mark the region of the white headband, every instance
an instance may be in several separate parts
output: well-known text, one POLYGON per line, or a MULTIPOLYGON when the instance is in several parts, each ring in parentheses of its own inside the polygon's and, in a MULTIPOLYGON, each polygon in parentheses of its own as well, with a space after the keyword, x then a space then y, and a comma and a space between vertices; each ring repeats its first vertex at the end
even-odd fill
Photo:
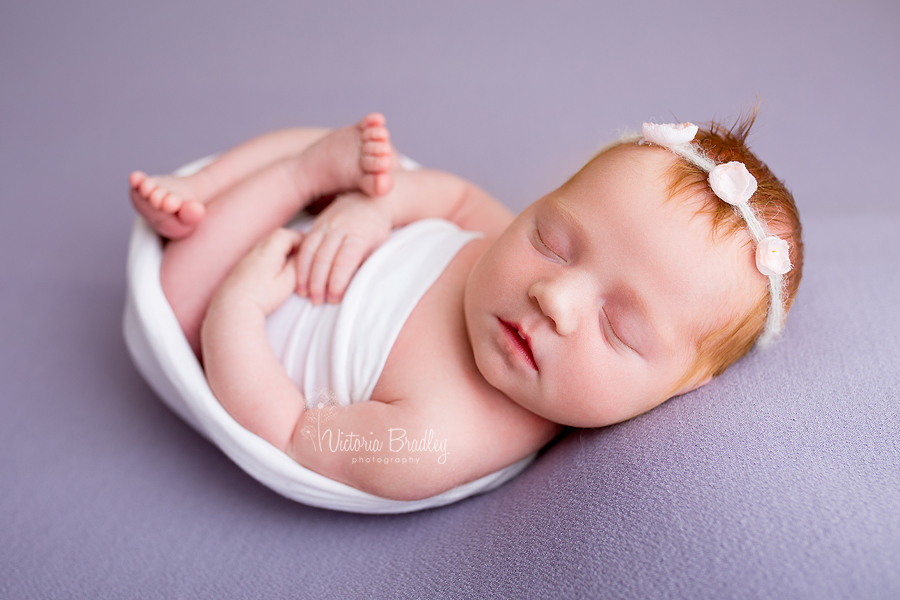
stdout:
POLYGON ((766 347, 782 332, 785 316, 784 285, 782 276, 792 269, 787 242, 769 233, 749 201, 757 189, 757 181, 742 162, 735 161, 719 164, 704 155, 693 141, 699 128, 691 123, 669 124, 644 123, 642 129, 643 142, 663 147, 709 173, 708 180, 713 192, 723 201, 734 206, 747 224, 756 245, 756 265, 760 272, 769 278, 770 305, 764 329, 757 341, 757 346, 766 347))

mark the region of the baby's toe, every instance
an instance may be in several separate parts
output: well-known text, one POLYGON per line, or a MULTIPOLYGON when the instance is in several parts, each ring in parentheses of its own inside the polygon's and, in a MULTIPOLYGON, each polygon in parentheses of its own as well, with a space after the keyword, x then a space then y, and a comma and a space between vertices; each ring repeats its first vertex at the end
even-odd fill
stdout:
POLYGON ((168 213, 172 213, 173 211, 170 203, 166 204, 169 199, 169 192, 163 188, 156 187, 148 198, 149 203, 158 210, 168 213), (166 209, 167 205, 170 209, 166 209))
POLYGON ((144 182, 148 176, 144 173, 140 171, 133 171, 129 176, 129 185, 134 189, 138 189, 144 182))
POLYGON ((362 130, 360 137, 363 142, 376 141, 381 141, 385 142, 390 139, 390 135, 388 129, 382 126, 378 126, 374 127, 370 127, 362 130))
POLYGON ((158 187, 155 181, 148 177, 143 180, 140 184, 138 190, 143 196, 149 200, 150 196, 158 187))
POLYGON ((160 209, 164 212, 171 214, 174 214, 183 206, 184 202, 178 195, 167 191, 160 205, 160 209))
POLYGON ((393 184, 393 178, 389 172, 379 172, 377 173, 367 173, 361 178, 359 187, 362 192, 369 196, 383 196, 391 191, 393 184))
POLYGON ((393 186, 393 178, 389 172, 384 172, 374 175, 375 180, 374 189, 374 194, 377 196, 387 195, 391 190, 393 186))
POLYGON ((391 156, 373 156, 365 155, 360 157, 360 167, 364 173, 383 173, 391 170, 391 156))
POLYGON ((369 141, 362 144, 361 155, 382 156, 388 156, 391 154, 392 150, 390 143, 382 141, 369 141))
POLYGON ((183 224, 192 226, 197 224, 202 220, 205 215, 205 207, 202 203, 195 201, 185 201, 177 213, 177 217, 183 224))
POLYGON ((384 125, 386 121, 385 117, 380 113, 374 112, 369 114, 362 118, 359 124, 360 129, 363 129, 373 127, 380 127, 384 125))

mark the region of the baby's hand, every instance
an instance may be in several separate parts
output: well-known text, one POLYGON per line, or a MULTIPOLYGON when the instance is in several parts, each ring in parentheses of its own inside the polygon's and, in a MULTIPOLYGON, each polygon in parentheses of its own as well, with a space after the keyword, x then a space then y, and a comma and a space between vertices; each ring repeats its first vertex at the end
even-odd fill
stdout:
POLYGON ((374 250, 389 238, 392 227, 392 220, 384 205, 373 198, 355 192, 338 197, 319 215, 301 243, 296 259, 297 277, 297 294, 308 297, 314 305, 326 301, 336 303, 342 299, 352 277, 361 264, 374 250))
POLYGON ((217 297, 222 298, 240 296, 254 302, 267 316, 279 307, 293 292, 296 286, 296 276, 295 257, 292 253, 299 245, 303 236, 298 232, 287 229, 278 229, 260 242, 238 263, 218 290, 217 297))

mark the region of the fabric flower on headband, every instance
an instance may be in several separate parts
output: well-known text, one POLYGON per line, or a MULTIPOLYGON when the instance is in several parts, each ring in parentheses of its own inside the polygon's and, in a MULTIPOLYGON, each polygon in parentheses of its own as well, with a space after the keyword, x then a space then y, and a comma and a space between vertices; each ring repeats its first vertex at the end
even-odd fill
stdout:
POLYGON ((789 256, 789 250, 788 243, 776 236, 772 235, 765 238, 758 243, 756 251, 756 261, 757 267, 762 274, 767 276, 782 275, 790 271, 792 267, 789 256))
POLYGON ((713 191, 719 198, 727 203, 735 206, 748 202, 757 189, 757 181, 742 162, 733 161, 724 164, 716 165, 709 174, 709 183, 713 191))
POLYGON ((704 153, 693 141, 700 128, 690 123, 668 124, 643 123, 642 128, 643 141, 665 148, 708 173, 708 182, 712 190, 719 199, 733 206, 745 221, 756 244, 756 265, 761 274, 770 278, 770 304, 764 329, 756 342, 761 346, 767 346, 782 330, 785 314, 785 308, 783 300, 784 284, 780 276, 790 271, 792 267, 790 260, 788 243, 769 233, 765 224, 749 201, 757 190, 759 184, 743 162, 735 161, 718 164, 704 153))
POLYGON ((662 146, 676 146, 691 142, 697 134, 699 128, 691 123, 665 124, 644 123, 642 127, 642 134, 645 141, 662 146))

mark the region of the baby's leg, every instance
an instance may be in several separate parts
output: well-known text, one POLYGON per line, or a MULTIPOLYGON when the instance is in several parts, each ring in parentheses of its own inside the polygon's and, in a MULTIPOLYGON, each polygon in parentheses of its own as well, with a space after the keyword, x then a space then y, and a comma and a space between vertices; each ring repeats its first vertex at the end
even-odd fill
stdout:
POLYGON ((309 147, 299 156, 285 158, 261 169, 216 197, 206 206, 205 216, 197 225, 192 235, 167 243, 160 272, 163 289, 192 347, 198 353, 200 326, 213 293, 238 261, 260 240, 275 229, 282 226, 313 199, 321 196, 362 188, 371 193, 386 193, 392 186, 391 169, 395 161, 383 119, 378 115, 364 118, 359 124, 334 131, 309 147))
MULTIPOLYGON (((129 178, 131 200, 137 211, 164 237, 171 239, 179 239, 191 234, 205 215, 206 205, 219 195, 260 170, 280 160, 297 155, 328 134, 330 130, 321 128, 298 128, 271 132, 250 140, 219 156, 212 163, 193 175, 186 177, 167 175, 151 177, 140 171, 133 172, 129 178)), ((367 116, 368 124, 379 126, 383 132, 384 117, 378 114, 367 116)), ((360 187, 365 191, 378 191, 364 178, 360 187)))
POLYGON ((136 210, 164 237, 177 240, 190 234, 205 214, 205 207, 212 199, 264 167, 293 154, 297 154, 329 133, 328 129, 298 128, 271 132, 247 141, 219 156, 212 163, 193 175, 186 177, 164 175, 151 177, 140 171, 133 172, 129 178, 131 200, 136 210))

